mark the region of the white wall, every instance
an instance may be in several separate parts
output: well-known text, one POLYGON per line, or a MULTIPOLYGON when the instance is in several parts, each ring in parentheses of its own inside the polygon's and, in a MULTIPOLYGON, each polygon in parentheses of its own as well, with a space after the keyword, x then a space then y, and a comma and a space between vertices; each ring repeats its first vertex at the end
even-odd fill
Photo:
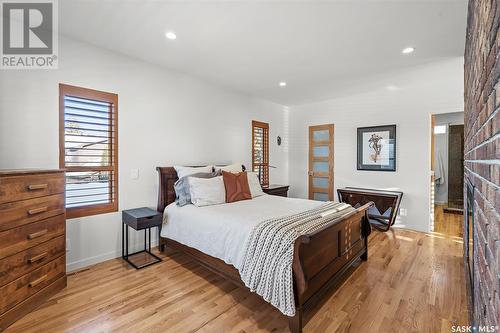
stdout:
MULTIPOLYGON (((64 83, 117 93, 119 97, 119 162, 120 210, 142 206, 155 206, 157 197, 157 175, 154 167, 161 165, 240 161, 249 167, 251 154, 251 119, 270 122, 270 163, 279 168, 271 170, 271 183, 291 183, 290 196, 307 197, 308 126, 329 123, 335 123, 335 188, 347 186, 398 187, 405 192, 402 207, 408 209, 408 216, 401 219, 399 225, 418 230, 429 231, 430 186, 429 179, 430 114, 463 111, 463 58, 452 59, 402 72, 372 79, 369 84, 360 85, 361 89, 377 84, 380 88, 361 91, 354 95, 342 96, 334 100, 288 108, 235 93, 188 76, 82 43, 60 39, 60 66, 59 70, 0 71, 0 168, 58 168, 58 83, 64 83), (397 123, 397 173, 356 171, 356 127, 389 124, 397 123), (140 178, 136 180, 130 178, 130 170, 140 169, 140 178), (384 88, 388 84, 399 86, 400 90, 390 91, 384 88), (285 139, 279 148, 276 144, 277 134, 285 139)), ((66 221, 69 244, 67 258, 69 270, 119 256, 121 247, 121 212, 66 221)))
POLYGON ((435 115, 435 125, 442 125, 446 126, 446 133, 440 134, 435 134, 435 139, 434 143, 435 149, 435 169, 438 165, 438 159, 441 158, 445 172, 444 173, 444 183, 440 185, 435 185, 435 193, 434 200, 436 204, 447 204, 448 200, 448 145, 449 125, 457 125, 464 124, 464 112, 455 112, 457 113, 439 114, 435 115))
MULTIPOLYGON (((247 166, 251 166, 251 119, 270 122, 270 163, 279 168, 271 170, 271 182, 287 183, 287 137, 286 133, 287 113, 284 107, 231 92, 177 72, 169 71, 120 55, 85 44, 65 39, 60 39, 60 66, 58 70, 0 71, 0 168, 58 168, 58 84, 63 83, 116 93, 119 95, 119 210, 143 206, 155 207, 157 198, 157 174, 154 167, 178 164, 195 164, 209 162, 242 162, 247 166), (132 180, 129 173, 136 168, 140 170, 140 179, 132 180), (277 135, 282 135, 284 144, 278 148, 275 139, 277 135)), ((67 260, 69 270, 119 256, 121 249, 121 213, 112 213, 97 216, 67 220, 67 237, 69 241, 67 260)))
POLYGON ((384 77, 366 78, 370 83, 363 86, 376 87, 347 96, 342 96, 333 100, 290 108, 290 124, 289 135, 290 139, 289 168, 290 190, 291 196, 307 198, 308 141, 308 126, 331 123, 335 124, 334 145, 334 176, 335 188, 350 186, 357 186, 381 188, 398 187, 404 192, 404 197, 400 208, 407 208, 408 216, 399 218, 398 225, 412 229, 429 232, 430 224, 430 114, 463 111, 463 58, 454 58, 396 73, 390 73, 384 77), (356 171, 356 127, 386 125, 397 124, 397 172, 356 171), (388 84, 398 88, 387 89, 388 84))

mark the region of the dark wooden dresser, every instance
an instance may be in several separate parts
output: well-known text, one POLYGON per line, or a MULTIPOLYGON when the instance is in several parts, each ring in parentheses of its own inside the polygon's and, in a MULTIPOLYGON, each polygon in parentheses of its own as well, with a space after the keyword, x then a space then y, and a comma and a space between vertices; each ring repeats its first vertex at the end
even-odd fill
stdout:
POLYGON ((38 306, 55 293, 66 286, 65 234, 65 178, 64 171, 58 170, 0 170, 0 332, 8 326, 38 306))

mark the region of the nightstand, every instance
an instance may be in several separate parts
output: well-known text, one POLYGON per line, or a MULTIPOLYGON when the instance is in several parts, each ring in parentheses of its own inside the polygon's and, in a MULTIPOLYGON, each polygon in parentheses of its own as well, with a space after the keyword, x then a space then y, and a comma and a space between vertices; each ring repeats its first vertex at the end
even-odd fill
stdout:
POLYGON ((288 193, 289 185, 280 185, 272 184, 261 188, 264 191, 262 192, 272 195, 287 197, 288 195, 288 193))
POLYGON ((161 213, 149 208, 144 207, 140 208, 127 210, 122 211, 122 258, 135 268, 140 269, 162 261, 162 259, 158 257, 151 252, 151 228, 158 227, 159 232, 162 224, 162 213, 161 213), (144 230, 144 250, 133 253, 128 253, 128 234, 129 226, 137 231, 144 230), (149 234, 149 240, 147 243, 147 234, 149 234))

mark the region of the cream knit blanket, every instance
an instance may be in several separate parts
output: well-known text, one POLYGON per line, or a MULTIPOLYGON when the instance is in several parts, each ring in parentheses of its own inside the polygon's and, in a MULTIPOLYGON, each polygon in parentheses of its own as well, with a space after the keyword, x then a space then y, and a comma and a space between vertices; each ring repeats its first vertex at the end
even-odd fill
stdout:
POLYGON ((327 202, 323 205, 311 210, 289 216, 270 219, 260 223, 253 229, 246 242, 244 260, 239 270, 242 280, 251 291, 257 293, 287 316, 295 316, 295 306, 293 284, 293 274, 292 270, 294 247, 295 240, 300 236, 316 231, 325 225, 339 220, 355 210, 352 206, 342 203, 327 202))

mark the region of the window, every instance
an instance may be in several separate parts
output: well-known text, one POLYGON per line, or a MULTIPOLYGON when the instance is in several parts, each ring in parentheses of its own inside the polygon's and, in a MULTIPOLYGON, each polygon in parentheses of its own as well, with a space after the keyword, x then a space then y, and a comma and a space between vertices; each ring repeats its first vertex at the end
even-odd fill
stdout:
POLYGON ((117 128, 118 96, 114 94, 77 87, 60 84, 60 167, 66 169, 66 201, 67 217, 72 218, 118 211, 118 135, 117 128))
POLYGON ((265 186, 269 185, 269 124, 257 121, 252 121, 252 170, 258 173, 261 185, 265 186))
POLYGON ((438 125, 434 126, 434 134, 445 134, 446 132, 446 127, 448 126, 444 125, 438 125))

